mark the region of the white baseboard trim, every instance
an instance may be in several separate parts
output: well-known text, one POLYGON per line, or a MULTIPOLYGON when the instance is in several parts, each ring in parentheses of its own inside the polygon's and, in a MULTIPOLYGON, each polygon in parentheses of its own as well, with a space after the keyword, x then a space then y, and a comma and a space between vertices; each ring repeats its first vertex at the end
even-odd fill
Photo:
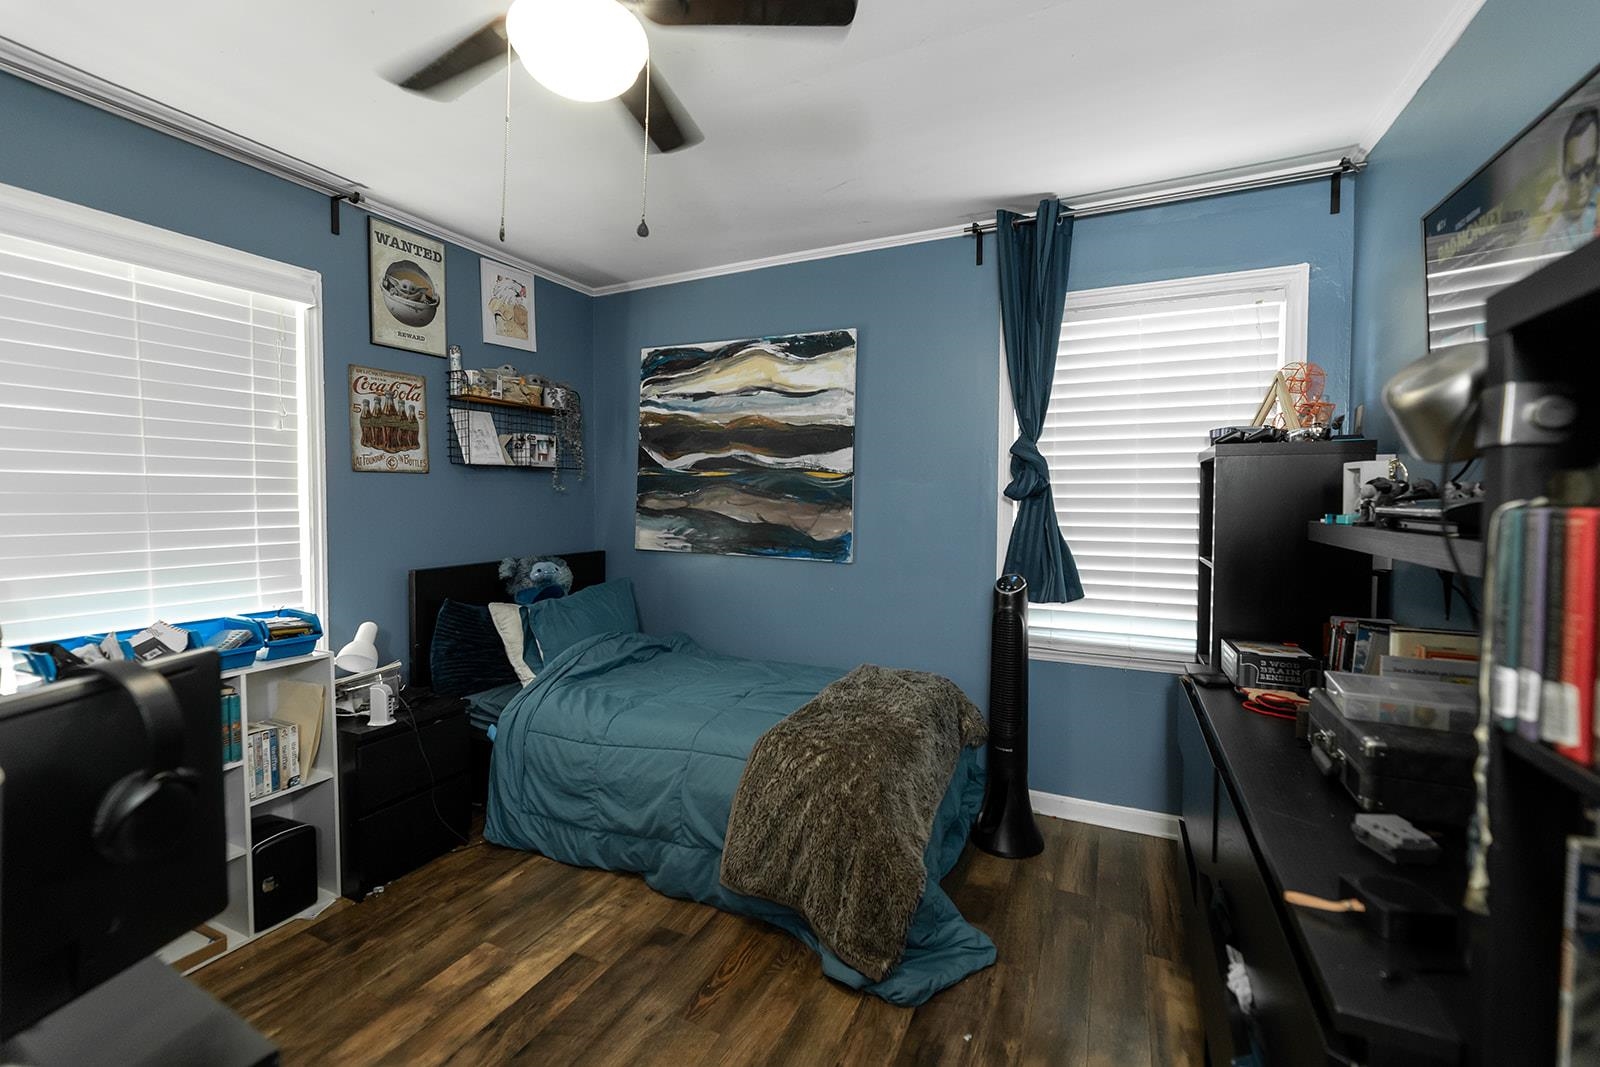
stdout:
POLYGON ((1175 840, 1180 839, 1179 819, 1177 815, 1122 806, 1031 790, 1030 797, 1036 814, 1149 836, 1175 840))

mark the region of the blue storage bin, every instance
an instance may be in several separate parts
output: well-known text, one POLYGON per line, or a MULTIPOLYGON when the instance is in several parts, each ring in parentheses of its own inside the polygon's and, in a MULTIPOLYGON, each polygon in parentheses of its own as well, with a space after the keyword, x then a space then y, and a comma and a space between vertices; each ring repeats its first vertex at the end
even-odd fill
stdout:
MULTIPOLYGON (((219 650, 221 670, 232 670, 250 666, 266 643, 266 629, 257 619, 234 616, 174 624, 176 628, 189 632, 188 650, 203 648, 211 637, 224 630, 236 629, 249 631, 252 636, 245 644, 225 651, 219 650)), ((46 654, 29 647, 14 648, 28 672, 49 681, 57 680, 55 662, 46 654)), ((54 642, 70 651, 89 644, 99 645, 107 635, 102 633, 78 636, 54 642)), ((114 632, 126 658, 135 659, 130 640, 146 628, 142 626, 114 632)), ((278 656, 301 654, 286 651, 278 656)))
POLYGON ((311 653, 323 635, 323 627, 315 614, 295 609, 280 609, 278 610, 244 613, 246 618, 257 620, 269 619, 278 616, 291 616, 305 620, 312 627, 312 633, 278 641, 266 640, 265 660, 272 660, 294 657, 311 653))
MULTIPOLYGON (((57 677, 56 665, 51 656, 26 645, 11 649, 17 654, 23 667, 30 673, 47 681, 55 681, 57 677)), ((54 642, 71 651, 87 644, 98 644, 105 638, 106 634, 93 634, 64 639, 54 642)), ((129 652, 124 644, 124 652, 129 652)))
POLYGON ((207 642, 216 635, 227 630, 244 630, 251 633, 251 638, 236 648, 219 651, 222 671, 233 670, 249 666, 254 663, 260 651, 266 643, 266 628, 254 618, 238 617, 222 617, 211 619, 177 624, 179 628, 188 631, 191 635, 188 648, 193 649, 207 647, 207 642))

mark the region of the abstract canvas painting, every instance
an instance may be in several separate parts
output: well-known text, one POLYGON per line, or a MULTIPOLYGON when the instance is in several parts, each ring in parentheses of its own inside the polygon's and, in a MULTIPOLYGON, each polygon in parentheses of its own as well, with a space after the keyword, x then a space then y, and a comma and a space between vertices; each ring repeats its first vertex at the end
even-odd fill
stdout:
POLYGON ((764 556, 846 563, 852 560, 856 331, 844 330, 643 349, 642 362, 635 546, 641 549, 764 556))

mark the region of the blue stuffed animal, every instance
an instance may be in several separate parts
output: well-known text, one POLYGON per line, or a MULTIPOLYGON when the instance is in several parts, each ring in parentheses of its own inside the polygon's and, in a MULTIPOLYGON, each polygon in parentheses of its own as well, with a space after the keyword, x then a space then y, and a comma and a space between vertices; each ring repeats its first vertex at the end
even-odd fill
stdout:
POLYGON ((535 557, 513 557, 502 560, 498 573, 506 582, 507 591, 518 604, 531 604, 544 599, 564 596, 571 591, 573 580, 572 570, 561 557, 539 556, 535 557))

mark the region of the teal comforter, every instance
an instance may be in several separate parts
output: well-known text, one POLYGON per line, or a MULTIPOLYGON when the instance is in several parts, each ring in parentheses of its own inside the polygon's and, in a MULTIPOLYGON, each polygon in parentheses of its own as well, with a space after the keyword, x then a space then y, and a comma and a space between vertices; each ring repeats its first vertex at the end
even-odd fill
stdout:
POLYGON ((827 976, 897 1004, 914 1005, 995 960, 993 942, 965 920, 938 884, 958 859, 981 801, 983 773, 978 751, 964 750, 936 817, 925 857, 928 881, 899 964, 877 984, 845 965, 820 943, 798 914, 780 905, 731 892, 719 882, 720 859, 730 807, 748 753, 759 735, 845 673, 828 669, 727 657, 704 650, 684 635, 605 634, 581 641, 556 657, 502 712, 497 726, 484 837, 495 844, 534 851, 573 865, 640 872, 657 891, 764 920, 789 932, 818 953, 827 976))

